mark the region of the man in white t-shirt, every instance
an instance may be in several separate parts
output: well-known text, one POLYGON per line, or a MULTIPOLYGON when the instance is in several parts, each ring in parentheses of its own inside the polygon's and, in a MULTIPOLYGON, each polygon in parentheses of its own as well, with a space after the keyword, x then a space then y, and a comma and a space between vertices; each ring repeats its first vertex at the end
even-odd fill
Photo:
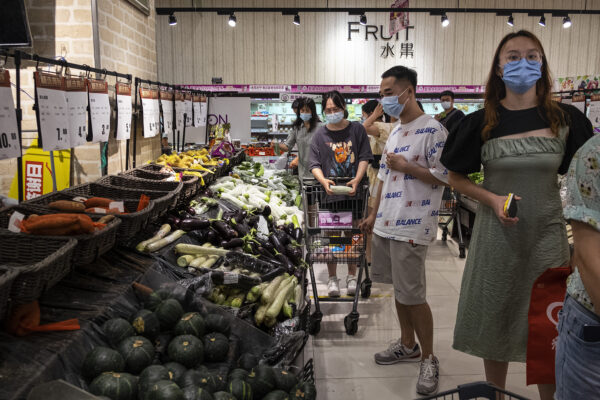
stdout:
POLYGON ((372 249, 372 277, 375 282, 388 283, 394 286, 396 308, 401 328, 401 337, 386 350, 375 354, 375 361, 379 364, 392 364, 403 361, 420 361, 421 365, 416 391, 424 396, 437 392, 439 380, 439 362, 433 354, 433 317, 426 298, 425 261, 428 247, 437 237, 438 213, 444 186, 447 182, 447 171, 439 161, 447 135, 446 129, 437 121, 421 111, 416 100, 417 75, 415 71, 402 66, 395 66, 383 74, 380 89, 384 111, 389 115, 402 121, 392 131, 383 150, 378 177, 380 181, 371 213, 360 225, 365 232, 373 232, 372 249), (415 342, 415 332, 421 346, 415 342))

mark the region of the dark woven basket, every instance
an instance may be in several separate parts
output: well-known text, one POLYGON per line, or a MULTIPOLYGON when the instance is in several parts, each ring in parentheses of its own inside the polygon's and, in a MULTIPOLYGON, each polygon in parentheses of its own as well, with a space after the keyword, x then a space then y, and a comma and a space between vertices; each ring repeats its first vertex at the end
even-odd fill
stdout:
MULTIPOLYGON (((201 182, 197 176, 189 175, 182 175, 183 187, 179 197, 179 202, 180 204, 189 202, 196 194, 200 190, 201 182)), ((139 168, 135 168, 124 172, 121 175, 129 176, 142 179, 155 180, 166 180, 172 177, 174 175, 167 173, 162 173, 139 168)))
MULTIPOLYGON (((134 236, 146 227, 152 215, 155 203, 152 200, 142 211, 136 211, 140 200, 130 199, 121 199, 119 198, 114 201, 123 201, 126 214, 118 215, 122 222, 117 233, 117 238, 129 238, 134 236)), ((30 205, 46 206, 50 203, 59 200, 71 200, 79 194, 68 193, 64 191, 59 191, 46 194, 27 201, 21 204, 30 205)), ((93 213, 85 213, 94 218, 103 216, 103 214, 93 213)), ((58 211, 50 209, 55 212, 58 211)))
MULTIPOLYGON (((3 244, 0 251, 0 262, 1 268, 5 268, 14 273, 13 281, 10 290, 11 305, 29 303, 38 299, 43 292, 56 284, 70 272, 74 253, 77 245, 77 240, 67 237, 55 237, 37 236, 11 232, 3 229, 0 233, 0 239, 3 244)), ((0 291, 0 308, 6 305, 4 287, 0 291)), ((4 275, 0 279, 4 279, 4 275)))
POLYGON ((8 304, 10 296, 13 283, 18 274, 18 270, 15 268, 4 266, 0 266, 0 321, 3 321, 7 313, 8 309, 8 304))
MULTIPOLYGON (((37 238, 59 239, 72 238, 76 240, 77 244, 73 253, 73 263, 79 265, 88 264, 92 262, 99 256, 105 253, 113 247, 116 241, 116 235, 121 222, 120 218, 115 218, 101 230, 90 234, 69 236, 42 236, 19 233, 21 239, 26 241, 30 239, 37 238)), ((21 205, 2 209, 0 211, 0 228, 4 229, 8 227, 9 221, 13 212, 17 211, 26 216, 33 214, 43 215, 61 213, 58 211, 49 209, 48 207, 30 204, 26 205, 22 204, 21 205)), ((44 246, 43 241, 39 241, 39 245, 44 246)), ((100 217, 91 217, 96 221, 100 217)))
POLYGON ((239 149, 234 156, 230 159, 230 163, 234 165, 232 166, 236 166, 240 164, 244 161, 245 161, 246 157, 245 149, 239 149))
MULTIPOLYGON (((203 186, 201 181, 204 181, 204 186, 208 186, 216 180, 215 175, 215 171, 216 171, 215 167, 210 166, 204 168, 209 169, 213 172, 209 172, 192 169, 181 168, 175 167, 170 167, 176 172, 183 172, 187 171, 200 172, 202 175, 202 180, 198 179, 198 191, 200 191, 203 186)), ((146 164, 139 168, 146 171, 154 172, 158 172, 164 167, 159 164, 146 164)))
POLYGON ((183 182, 167 181, 163 181, 137 178, 132 176, 118 175, 108 175, 95 182, 108 186, 125 188, 130 189, 139 189, 145 191, 155 191, 166 192, 171 196, 169 200, 167 208, 174 208, 177 206, 180 195, 183 188, 183 182))

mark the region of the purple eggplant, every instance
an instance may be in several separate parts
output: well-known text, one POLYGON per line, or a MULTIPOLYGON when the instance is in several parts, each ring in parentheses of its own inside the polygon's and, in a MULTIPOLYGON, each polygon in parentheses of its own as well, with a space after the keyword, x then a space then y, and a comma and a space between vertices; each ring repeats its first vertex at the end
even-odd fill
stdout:
POLYGON ((219 235, 214 229, 210 228, 207 230, 206 237, 206 241, 216 246, 220 246, 221 239, 219 235))
POLYGON ((233 222, 236 220, 232 218, 231 222, 231 226, 237 233, 239 237, 243 237, 247 235, 250 231, 250 227, 243 222, 239 223, 237 222, 233 222))
POLYGON ((246 218, 248 216, 248 212, 245 210, 240 210, 234 218, 237 223, 239 224, 243 222, 246 218))
POLYGON ((300 264, 302 259, 303 253, 301 248, 293 245, 289 244, 285 246, 286 252, 285 254, 294 265, 297 266, 300 264))
POLYGON ((234 238, 228 241, 224 241, 221 246, 225 249, 232 249, 238 247, 240 247, 244 245, 244 241, 240 238, 234 238))
POLYGON ((277 235, 275 231, 274 233, 269 236, 270 241, 273 245, 277 252, 284 254, 285 252, 285 245, 282 244, 277 235))
POLYGON ((210 221, 205 218, 188 218, 181 220, 179 226, 181 230, 188 231, 203 229, 210 227, 210 221))
POLYGON ((285 254, 279 253, 274 257, 281 262, 288 273, 292 275, 295 270, 295 267, 285 254))
POLYGON ((198 243, 203 244, 207 242, 207 234, 208 230, 206 229, 202 229, 204 230, 195 230, 188 233, 188 235, 189 235, 198 241, 198 243))
POLYGON ((168 223, 172 228, 174 230, 179 228, 180 221, 182 221, 178 217, 171 214, 168 214, 166 218, 166 223, 168 223))
POLYGON ((303 236, 303 232, 301 228, 295 228, 292 235, 293 239, 298 243, 301 243, 303 236))
POLYGON ((247 217, 246 221, 248 225, 252 228, 254 228, 258 225, 260 217, 257 215, 250 215, 252 216, 247 217))
POLYGON ((271 209, 269 205, 268 205, 266 206, 265 206, 262 212, 262 215, 266 218, 268 218, 271 214, 271 209))
POLYGON ((228 240, 229 240, 235 237, 238 237, 238 233, 232 228, 224 221, 220 220, 215 220, 213 221, 212 222, 212 227, 220 234, 223 239, 228 240))
POLYGON ((196 212, 194 208, 192 207, 187 207, 186 209, 187 213, 193 216, 197 215, 196 214, 196 212))
POLYGON ((287 234, 291 236, 293 235, 294 225, 293 223, 288 223, 290 224, 286 224, 283 229, 287 234))
MULTIPOLYGON (((291 236, 287 234, 284 230, 277 230, 272 234, 277 237, 282 246, 285 246, 291 242, 291 236)), ((279 249, 277 250, 281 252, 279 249)))

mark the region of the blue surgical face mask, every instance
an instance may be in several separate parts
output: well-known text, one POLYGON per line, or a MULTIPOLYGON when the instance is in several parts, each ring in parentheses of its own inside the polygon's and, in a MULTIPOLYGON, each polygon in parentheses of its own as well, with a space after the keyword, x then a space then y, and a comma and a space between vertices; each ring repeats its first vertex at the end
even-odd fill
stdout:
POLYGON ((525 58, 520 59, 522 60, 509 62, 503 66, 503 74, 502 79, 508 89, 518 94, 523 94, 533 87, 541 77, 541 63, 537 61, 530 61, 525 58))
POLYGON ((304 122, 311 120, 312 116, 312 114, 310 113, 300 113, 300 117, 304 122))
POLYGON ((400 95, 396 96, 387 96, 382 98, 381 103, 383 107, 384 113, 388 114, 388 115, 398 119, 400 116, 405 106, 406 102, 402 104, 398 103, 399 98, 406 92, 407 88, 400 95))
POLYGON ((342 121, 344 117, 344 112, 342 111, 324 115, 326 116, 326 118, 327 122, 331 124, 336 124, 342 121))

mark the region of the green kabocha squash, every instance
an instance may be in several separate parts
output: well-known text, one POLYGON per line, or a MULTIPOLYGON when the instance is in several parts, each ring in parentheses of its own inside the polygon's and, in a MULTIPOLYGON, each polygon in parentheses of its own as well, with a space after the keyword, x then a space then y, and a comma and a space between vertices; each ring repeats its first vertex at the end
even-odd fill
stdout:
POLYGON ((290 392, 290 400, 316 400, 317 396, 317 392, 314 383, 308 382, 301 382, 293 388, 290 392))
POLYGON ((298 381, 295 375, 291 373, 280 368, 275 368, 273 369, 275 381, 277 389, 284 390, 282 391, 288 392, 298 384, 298 381))
POLYGON ((229 342, 228 338, 224 335, 220 333, 211 333, 204 336, 204 348, 205 360, 209 362, 221 362, 226 360, 229 350, 229 342))
POLYGON ((212 394, 206 389, 195 386, 189 386, 183 389, 184 395, 185 400, 214 400, 212 394))
POLYGON ((91 393, 98 396, 105 396, 113 400, 135 400, 137 393, 137 378, 131 374, 118 372, 104 372, 93 380, 89 387, 91 393))
POLYGON ((201 340, 192 335, 182 335, 174 337, 168 347, 168 353, 170 360, 177 362, 188 368, 192 368, 202 363, 204 359, 204 350, 201 340))
POLYGON ((228 379, 230 382, 237 379, 242 380, 246 380, 247 376, 248 376, 249 372, 243 369, 239 368, 238 368, 231 371, 228 377, 228 379))
POLYGON ((143 309, 136 313, 132 319, 132 325, 134 329, 138 335, 146 337, 151 340, 153 340, 159 335, 160 331, 160 324, 158 318, 155 313, 148 310, 143 309))
POLYGON ((213 396, 214 400, 238 400, 236 397, 229 393, 224 391, 221 391, 213 393, 213 396))
POLYGON ((167 299, 160 303, 157 307, 155 313, 159 321, 160 326, 161 330, 171 330, 180 319, 184 313, 183 307, 181 305, 177 300, 173 299, 167 299))
POLYGON ((144 301, 144 305, 145 309, 147 309, 151 311, 155 311, 158 306, 162 301, 166 300, 170 297, 169 293, 161 290, 159 290, 152 292, 144 301))
POLYGON ((221 333, 228 337, 231 332, 231 325, 229 321, 225 316, 218 314, 208 314, 205 319, 205 326, 207 332, 216 332, 221 333))
POLYGON ((133 336, 122 341, 118 346, 118 350, 125 360, 126 366, 126 370, 134 374, 138 374, 148 366, 151 365, 154 359, 154 347, 148 339, 142 336, 133 336))
POLYGON ((144 394, 144 400, 184 400, 184 396, 183 392, 176 383, 170 380, 160 380, 152 384, 144 394))
POLYGON ((161 365, 151 365, 147 367, 140 373, 138 381, 138 390, 142 395, 148 391, 152 384, 158 381, 165 380, 170 380, 169 372, 167 368, 161 365))
POLYGON ((155 361, 159 363, 164 363, 170 361, 168 357, 168 347, 173 337, 169 332, 164 332, 159 335, 154 341, 156 355, 155 356, 155 361))
POLYGON ((205 333, 205 322, 203 317, 199 313, 195 312, 190 312, 183 315, 180 320, 176 324, 174 329, 175 335, 183 335, 188 334, 193 335, 199 338, 203 337, 205 333))
POLYGON ((211 393, 217 391, 217 385, 214 376, 207 370, 197 370, 189 369, 184 375, 182 379, 182 383, 184 388, 191 387, 197 387, 202 388, 206 390, 211 393))
POLYGON ((267 395, 261 398, 264 400, 290 400, 290 395, 284 391, 280 390, 276 390, 267 394, 267 395))
POLYGON ((276 387, 273 369, 267 366, 261 366, 259 365, 252 370, 246 379, 252 388, 252 392, 256 398, 261 398, 276 389, 276 387))
POLYGON ((248 371, 252 370, 254 367, 258 365, 259 360, 257 356, 251 353, 243 353, 238 360, 238 367, 244 369, 248 371))
POLYGON ((131 324, 126 320, 122 318, 114 318, 107 321, 102 325, 102 329, 108 342, 113 346, 117 345, 126 338, 136 335, 136 333, 131 324))
POLYGON ((212 374, 216 387, 216 391, 227 391, 228 383, 228 382, 225 375, 219 373, 215 373, 213 374, 212 374))
POLYGON ((252 388, 248 383, 242 380, 237 379, 230 382, 229 385, 228 390, 236 399, 241 400, 253 400, 252 388))
POLYGON ((92 379, 104 372, 122 372, 125 368, 125 361, 120 353, 110 348, 100 346, 95 348, 87 354, 82 367, 82 375, 88 379, 92 379))
POLYGON ((169 373, 170 379, 176 383, 181 387, 184 387, 183 382, 183 377, 187 370, 186 367, 176 362, 169 362, 164 364, 164 367, 166 367, 169 373))

